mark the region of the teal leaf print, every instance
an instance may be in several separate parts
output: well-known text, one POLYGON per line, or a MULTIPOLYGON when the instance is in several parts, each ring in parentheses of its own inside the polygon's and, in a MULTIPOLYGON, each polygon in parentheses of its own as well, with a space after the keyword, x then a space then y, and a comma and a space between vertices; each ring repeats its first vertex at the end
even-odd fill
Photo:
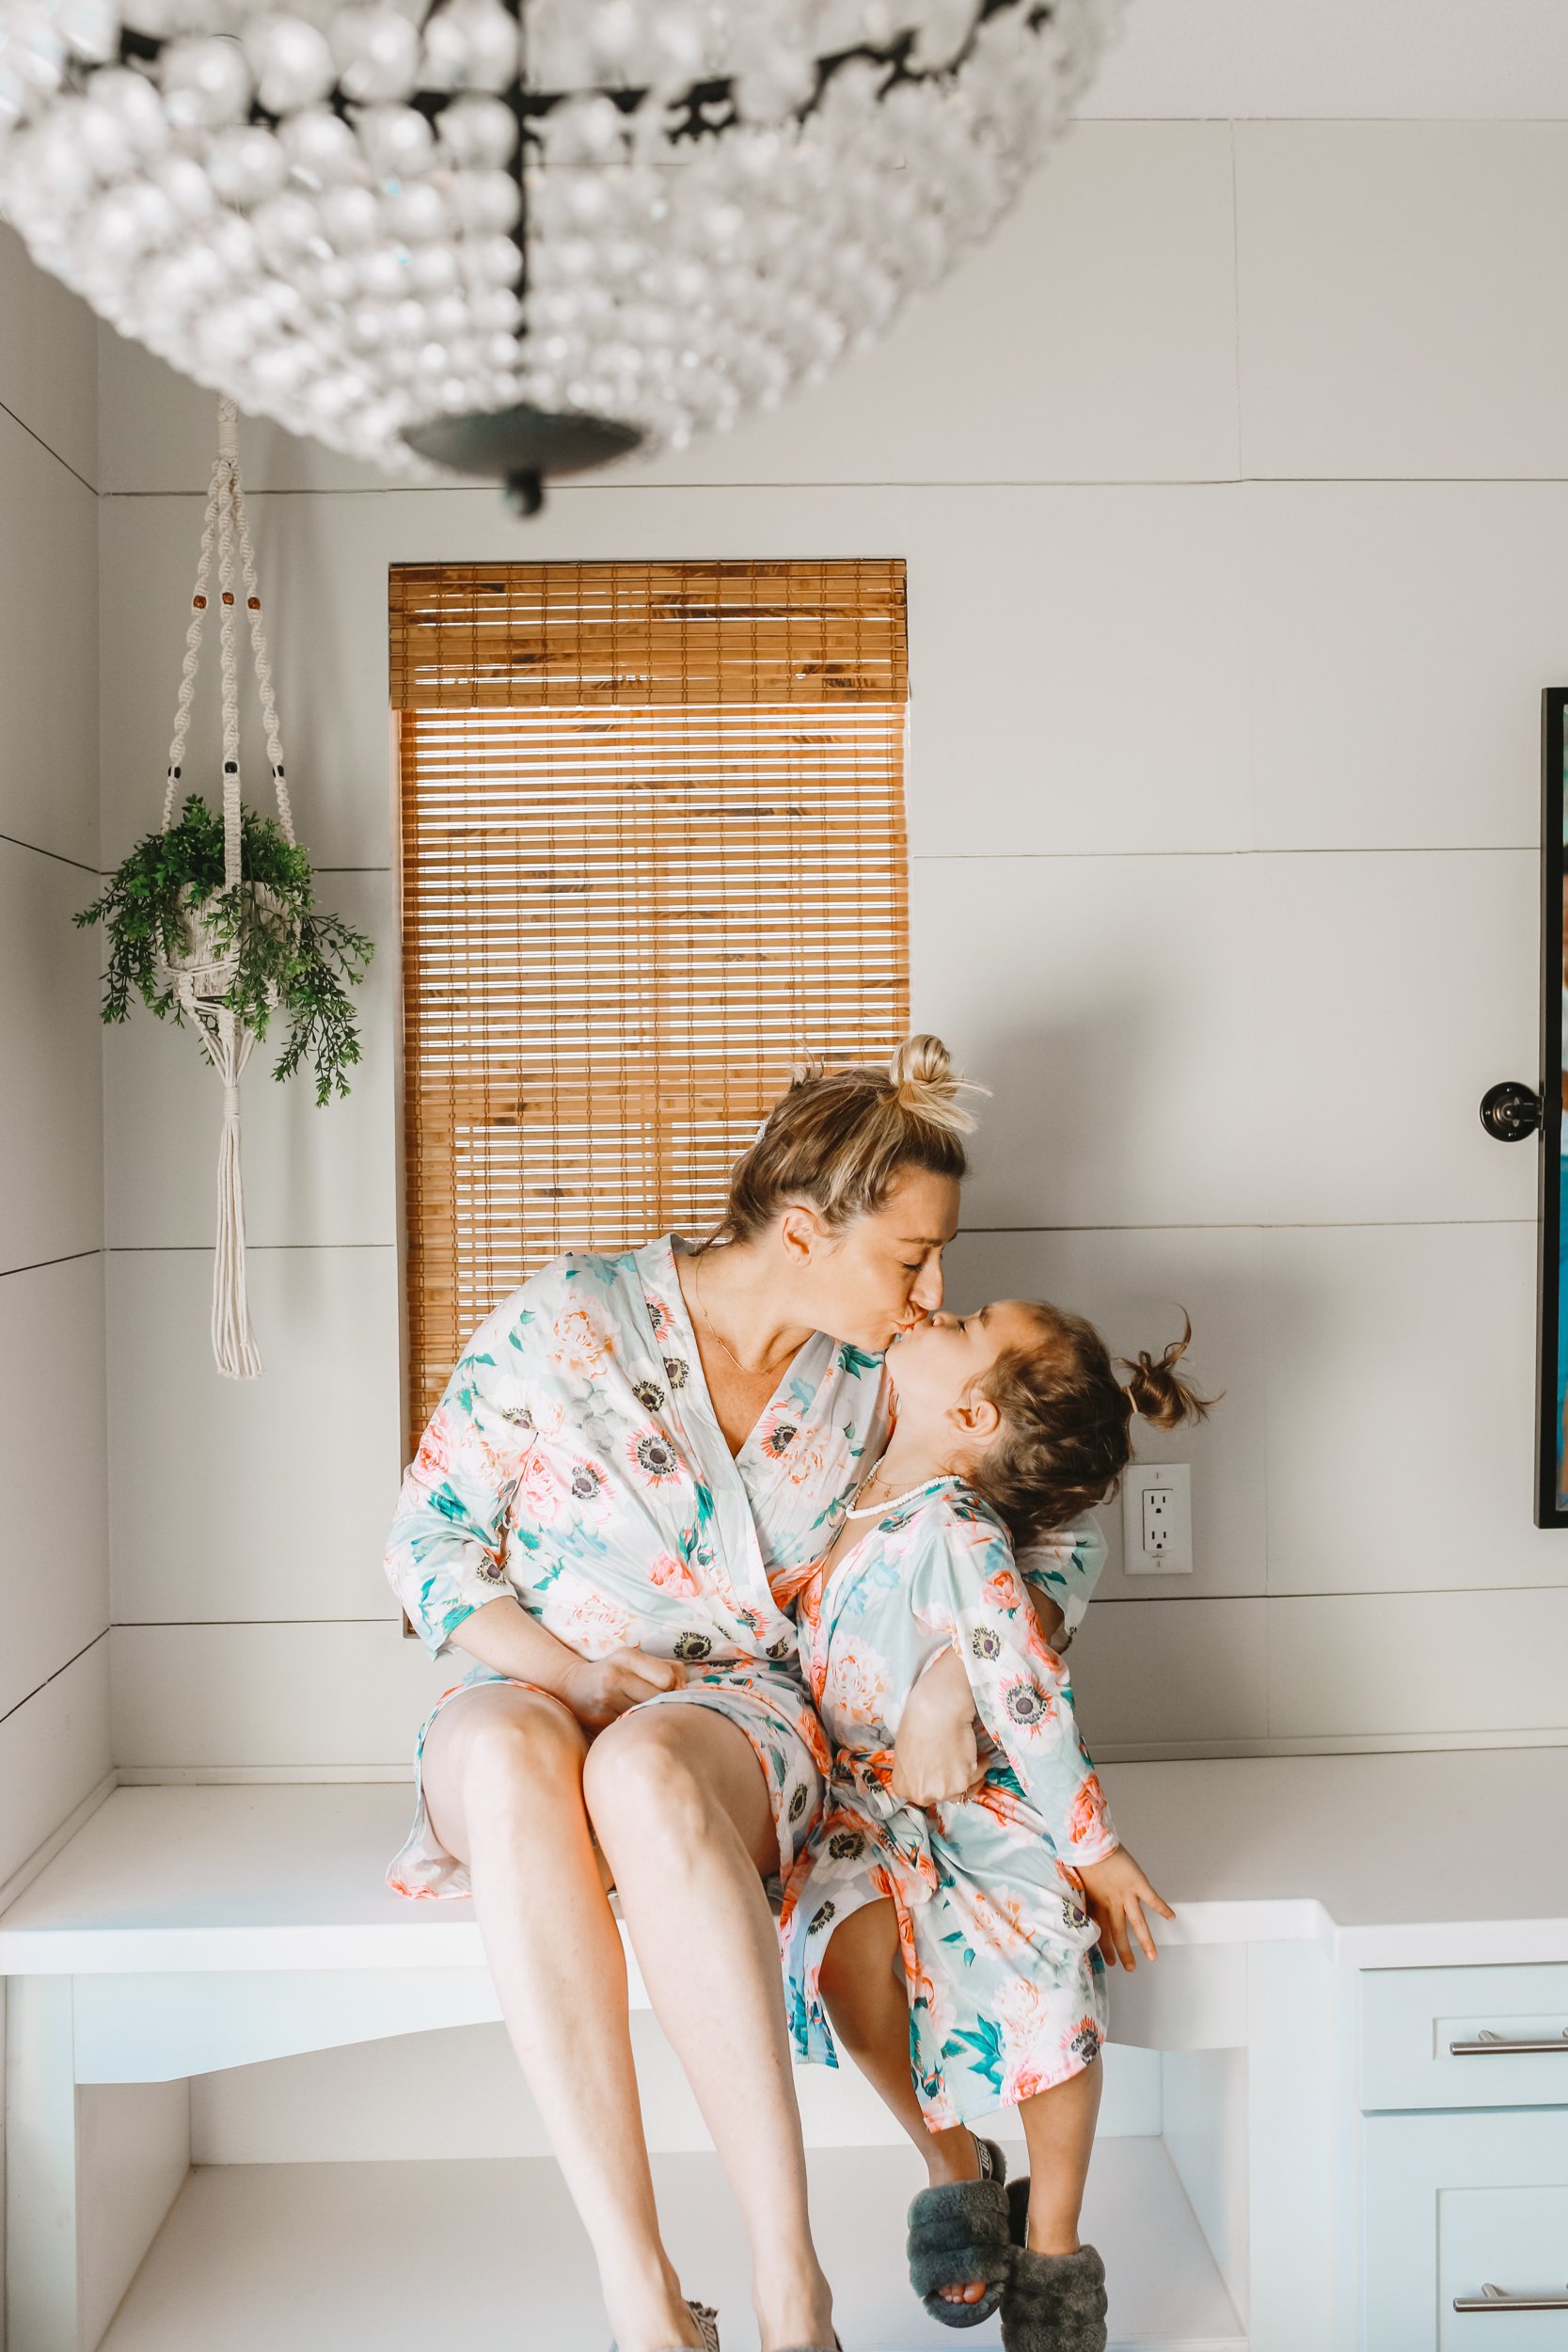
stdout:
POLYGON ((444 1484, 432 1491, 427 1498, 429 1506, 449 1521, 466 1526, 472 1524, 469 1513, 462 1500, 450 1485, 444 1484))
POLYGON ((1000 2098, 1004 2070, 1003 2054, 999 2029, 991 2020, 982 2019, 978 2031, 961 2030, 942 2045, 943 2058, 959 2058, 971 2050, 976 2055, 970 2061, 972 2071, 986 2080, 1000 2098))
POLYGON ((519 1312, 508 1335, 509 1344, 520 1352, 526 1352, 524 1340, 519 1334, 535 1320, 533 1311, 524 1310, 519 1312))
POLYGON ((879 1355, 868 1353, 846 1342, 840 1347, 837 1359, 838 1369, 858 1377, 865 1372, 877 1373, 881 1368, 882 1359, 879 1355))

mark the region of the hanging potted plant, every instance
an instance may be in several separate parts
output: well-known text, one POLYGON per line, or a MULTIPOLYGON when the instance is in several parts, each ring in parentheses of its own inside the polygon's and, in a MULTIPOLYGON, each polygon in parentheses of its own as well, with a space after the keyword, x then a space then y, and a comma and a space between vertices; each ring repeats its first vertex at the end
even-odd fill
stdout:
POLYGON ((135 993, 157 1015, 192 1027, 224 1089, 212 1341, 219 1371, 231 1377, 254 1377, 261 1369, 249 1321, 245 1286, 239 1080, 254 1044, 279 1015, 289 1027, 273 1076, 286 1080, 308 1060, 313 1065, 318 1105, 349 1092, 346 1071, 360 1056, 350 988, 363 977, 372 943, 314 904, 314 879, 308 855, 295 841, 238 461, 236 408, 223 400, 159 830, 144 836, 76 923, 104 926, 109 940, 102 1016, 107 1024, 125 1021, 135 993), (214 544, 217 557, 223 739, 221 810, 187 792, 177 813, 214 544), (259 697, 277 811, 276 821, 242 804, 240 780, 236 565, 242 575, 259 697))
POLYGON ((108 938, 102 1016, 107 1025, 124 1022, 135 996, 160 1018, 202 1020, 204 1008, 229 1010, 255 1040, 264 1039, 275 1014, 289 1026, 273 1075, 282 1081, 310 1063, 318 1105, 349 1094, 348 1070, 360 1057, 351 988, 362 978, 373 948, 369 939, 314 904, 314 878, 307 851, 287 839, 278 824, 244 806, 241 812, 240 881, 232 889, 225 884, 223 816, 192 793, 169 830, 149 832, 120 865, 97 900, 74 918, 79 926, 103 924, 108 938))

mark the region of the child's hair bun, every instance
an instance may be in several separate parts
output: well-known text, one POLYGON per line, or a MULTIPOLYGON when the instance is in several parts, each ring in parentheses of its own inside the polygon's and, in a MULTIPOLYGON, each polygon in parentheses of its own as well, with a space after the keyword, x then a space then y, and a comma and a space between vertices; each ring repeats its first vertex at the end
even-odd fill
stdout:
POLYGON ((934 1034, 921 1033, 903 1040, 890 1057, 889 1073, 897 1107, 911 1118, 956 1134, 972 1133, 977 1123, 958 1099, 962 1092, 984 1093, 989 1090, 960 1078, 955 1072, 947 1047, 934 1034))
POLYGON ((1135 1359, 1121 1359, 1131 1375, 1125 1390, 1132 1411, 1157 1427, 1171 1430, 1185 1421, 1202 1422, 1217 1398, 1203 1399, 1174 1369, 1192 1340, 1191 1320, 1184 1314, 1184 1329, 1181 1338, 1168 1344, 1158 1360, 1143 1350, 1135 1359))

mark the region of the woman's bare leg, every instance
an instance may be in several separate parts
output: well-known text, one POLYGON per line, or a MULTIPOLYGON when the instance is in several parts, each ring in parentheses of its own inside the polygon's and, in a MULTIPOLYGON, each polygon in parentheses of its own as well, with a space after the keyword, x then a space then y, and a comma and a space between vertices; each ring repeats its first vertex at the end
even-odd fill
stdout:
POLYGON ((1031 2170, 1027 2242, 1031 2251, 1059 2256, 1078 2250, 1081 2210, 1102 2088, 1103 2066, 1097 2060, 1059 2084, 1021 2103, 1020 2113, 1029 2149, 1031 2170))
MULTIPOLYGON (((974 2136, 963 2126, 934 2133, 927 2124, 913 2087, 911 2067, 909 1999, 899 1954, 895 1915, 891 1899, 863 1905, 836 1925, 824 1957, 819 1982, 836 2040, 846 2048, 923 2156, 931 2186, 980 2177, 974 2136)), ((984 2280, 970 2280, 939 2289, 948 2301, 974 2303, 987 2292, 984 2280)))
POLYGON ((596 1739, 584 1772, 587 1802, 655 2010, 689 2077, 741 2210, 752 2254, 754 2299, 763 2348, 833 2344, 830 2293, 811 2240, 803 2148, 787 2038, 778 1940, 760 1878, 777 1867, 777 1841, 762 1770, 745 1735, 713 1708, 656 1703, 628 1712, 596 1739))
POLYGON ((610 2326, 622 2352, 657 2352, 699 2341, 660 2240, 630 2042, 625 1958, 583 1805, 584 1735, 565 1708, 546 1695, 499 1685, 479 1687, 441 1711, 426 1738, 422 1784, 436 1836, 470 1870, 479 1926, 509 2034, 596 2257, 610 2326))

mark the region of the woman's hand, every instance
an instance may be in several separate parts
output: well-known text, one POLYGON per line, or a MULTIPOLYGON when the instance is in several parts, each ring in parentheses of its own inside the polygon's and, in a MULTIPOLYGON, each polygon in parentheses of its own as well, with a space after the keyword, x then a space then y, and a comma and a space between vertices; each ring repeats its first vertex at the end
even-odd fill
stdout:
POLYGON ((966 1798, 983 1778, 975 1740, 973 1698, 963 1663, 951 1648, 942 1654, 915 1683, 902 1711, 895 1740, 892 1789, 899 1801, 923 1807, 966 1798))
POLYGON ((1177 1915, 1152 1886, 1131 1852, 1120 1847, 1099 1864, 1073 1866, 1085 1888, 1090 1916, 1099 1929, 1101 1955, 1108 1965, 1119 1964, 1131 1972, 1137 1966, 1132 1948, 1133 1939, 1151 1963, 1159 1956, 1144 1910, 1145 1904, 1168 1921, 1177 1915))
POLYGON ((635 1706, 660 1692, 683 1686, 686 1670, 678 1661, 648 1655, 631 1647, 622 1647, 598 1660, 578 1660, 562 1674, 560 1696, 586 1729, 601 1729, 635 1706))

